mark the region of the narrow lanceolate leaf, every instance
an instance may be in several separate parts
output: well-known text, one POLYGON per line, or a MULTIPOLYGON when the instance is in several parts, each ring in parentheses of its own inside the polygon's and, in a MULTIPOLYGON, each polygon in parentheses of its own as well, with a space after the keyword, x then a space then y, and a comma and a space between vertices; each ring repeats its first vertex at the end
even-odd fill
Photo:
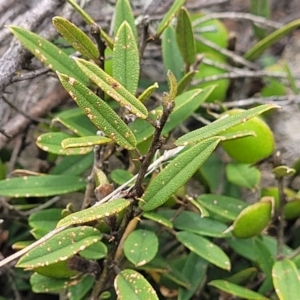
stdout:
POLYGON ((64 149, 61 145, 62 141, 68 138, 74 137, 70 135, 62 132, 50 132, 41 135, 38 137, 36 143, 38 147, 47 152, 60 155, 83 155, 92 151, 93 148, 91 146, 87 146, 74 149, 64 149))
POLYGON ((194 77, 197 73, 197 71, 190 71, 183 76, 178 83, 178 87, 177 94, 179 95, 183 93, 190 85, 194 77))
POLYGON ((137 42, 137 31, 134 17, 133 12, 131 8, 130 3, 128 0, 118 0, 116 4, 115 10, 115 14, 114 19, 115 17, 114 24, 114 35, 116 36, 119 29, 122 25, 124 21, 126 21, 130 27, 133 34, 136 42, 137 42))
POLYGON ((76 176, 66 175, 44 175, 42 176, 33 176, 29 177, 25 176, 20 178, 11 178, 4 180, 0 181, 0 195, 10 197, 44 197, 58 195, 72 192, 80 190, 85 187, 85 182, 83 179, 76 176))
POLYGON ((185 62, 188 66, 194 63, 195 59, 196 52, 195 49, 195 44, 193 30, 190 18, 186 8, 182 7, 179 12, 177 20, 176 33, 176 37, 178 46, 182 56, 185 62))
POLYGON ((23 45, 25 47, 43 63, 52 70, 60 72, 71 76, 84 83, 87 83, 87 78, 84 74, 72 59, 60 49, 56 46, 50 42, 38 35, 20 27, 16 26, 9 26, 10 30, 23 45))
POLYGON ((143 91, 143 92, 138 98, 139 101, 143 103, 147 101, 158 87, 158 85, 156 81, 155 83, 143 91))
POLYGON ((118 144, 123 147, 129 149, 133 149, 136 145, 136 141, 135 137, 129 128, 115 112, 111 109, 109 105, 105 103, 102 99, 97 96, 90 90, 85 86, 75 79, 66 75, 58 73, 59 78, 63 86, 67 90, 71 97, 75 100, 79 107, 81 107, 92 122, 96 126, 106 134, 110 138, 118 144))
POLYGON ((39 246, 31 250, 18 261, 17 266, 18 267, 33 269, 38 267, 42 267, 56 263, 60 261, 64 261, 73 256, 77 253, 83 250, 89 246, 95 243, 101 239, 101 233, 95 228, 85 226, 70 228, 54 236, 39 246))
POLYGON ((163 170, 149 185, 142 197, 141 201, 139 203, 141 208, 146 211, 155 209, 167 201, 172 194, 178 190, 178 188, 185 184, 202 164, 203 164, 219 143, 220 138, 216 137, 217 138, 212 138, 195 145, 189 149, 180 154, 166 167, 163 170))
POLYGON ((57 225, 57 227, 66 226, 85 223, 90 222, 96 220, 102 219, 111 215, 117 214, 118 213, 126 208, 130 203, 130 201, 120 198, 101 205, 92 207, 69 215, 60 221, 57 225))
POLYGON ((84 147, 88 147, 97 145, 106 144, 111 142, 113 141, 109 138, 98 136, 86 136, 84 137, 77 137, 64 139, 61 143, 61 144, 64 149, 73 148, 84 147))
POLYGON ((294 262, 285 258, 284 260, 275 262, 272 271, 273 282, 276 294, 280 300, 285 300, 298 299, 300 294, 300 279, 299 272, 294 262))
POLYGON ((114 284, 115 289, 119 300, 157 300, 159 299, 155 291, 148 281, 139 273, 133 270, 129 269, 125 269, 118 274, 115 279, 114 284))
POLYGON ((162 52, 164 67, 166 71, 170 71, 174 74, 178 81, 179 80, 180 80, 183 74, 184 68, 184 62, 177 45, 176 38, 176 34, 174 29, 171 25, 166 28, 166 29, 163 34, 162 39, 162 52))
POLYGON ((190 250, 214 265, 226 270, 230 270, 231 266, 230 261, 228 257, 221 248, 211 242, 207 239, 199 235, 193 233, 181 231, 183 232, 177 232, 176 236, 179 241, 190 250))
POLYGON ((99 58, 99 52, 97 47, 89 37, 80 29, 75 25, 69 21, 61 17, 57 16, 52 19, 54 25, 58 31, 72 47, 78 51, 84 56, 97 62, 99 58))
POLYGON ((55 115, 51 122, 52 125, 58 122, 62 124, 76 134, 80 136, 94 135, 97 131, 97 129, 84 113, 81 108, 77 107, 75 108, 62 111, 55 115))
POLYGON ((208 283, 208 284, 215 287, 220 290, 232 295, 237 296, 240 298, 244 299, 259 300, 267 300, 269 299, 260 294, 249 289, 243 287, 231 282, 224 280, 214 280, 208 283))
POLYGON ((297 19, 285 25, 268 35, 263 39, 261 40, 250 49, 244 54, 244 58, 248 60, 253 61, 259 57, 264 51, 270 47, 276 42, 293 30, 300 26, 300 19, 297 19))
POLYGON ((144 265, 149 262, 154 258, 157 253, 159 244, 158 239, 154 232, 147 230, 143 229, 139 229, 130 233, 126 239, 124 245, 124 253, 127 259, 132 262, 136 266, 140 266, 144 265))
MULTIPOLYGON (((76 3, 76 1, 72 0, 66 0, 68 3, 72 5, 74 9, 78 12, 84 21, 89 25, 91 25, 95 24, 95 22, 89 14, 76 3)), ((107 44, 110 49, 113 49, 113 41, 100 27, 100 36, 105 40, 107 44)))
MULTIPOLYGON (((270 15, 271 4, 269 0, 251 0, 250 14, 251 13, 255 15, 261 16, 267 19, 269 19, 270 15)), ((253 26, 254 32, 257 38, 261 39, 265 37, 267 34, 267 30, 258 26, 254 23, 253 26)))
POLYGON ((94 64, 80 59, 76 59, 76 61, 79 66, 87 76, 105 92, 109 96, 116 100, 119 104, 127 109, 138 117, 144 119, 148 116, 148 112, 145 106, 131 93, 112 77, 110 76, 101 69, 94 64))
POLYGON ((112 67, 113 77, 129 91, 130 93, 135 94, 138 86, 139 74, 140 72, 139 55, 137 44, 133 33, 128 23, 125 21, 120 27, 117 32, 115 39, 115 44, 113 50, 113 63, 112 67))
POLYGON ((175 143, 177 146, 184 145, 201 141, 215 135, 220 135, 226 130, 238 124, 246 122, 247 120, 260 114, 271 109, 280 108, 279 106, 271 104, 261 105, 256 107, 231 116, 227 115, 223 118, 219 119, 216 121, 206 126, 199 129, 186 134, 179 138, 175 143))
POLYGON ((173 3, 173 4, 166 14, 158 26, 157 31, 157 36, 161 35, 161 34, 169 24, 181 7, 185 2, 185 0, 175 0, 173 3))

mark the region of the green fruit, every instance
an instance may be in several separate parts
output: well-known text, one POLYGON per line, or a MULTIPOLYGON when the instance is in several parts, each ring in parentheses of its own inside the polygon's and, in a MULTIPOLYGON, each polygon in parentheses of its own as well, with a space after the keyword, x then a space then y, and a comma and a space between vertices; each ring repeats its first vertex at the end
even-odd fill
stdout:
MULTIPOLYGON (((279 96, 286 95, 287 91, 287 90, 284 84, 282 84, 279 80, 272 78, 266 78, 265 81, 266 84, 261 91, 261 95, 264 97, 275 96, 279 96)), ((265 70, 275 72, 283 72, 285 71, 283 67, 279 64, 275 64, 265 68, 265 70)))
MULTIPOLYGON (((278 187, 274 186, 261 190, 261 195, 262 197, 269 196, 274 198, 275 206, 276 209, 280 208, 279 207, 279 198, 278 187)), ((287 198, 287 200, 291 199, 295 197, 295 192, 292 190, 288 188, 284 188, 284 193, 287 198)))
MULTIPOLYGON (((208 97, 206 101, 207 102, 221 101, 225 99, 227 91, 229 84, 229 80, 227 79, 222 79, 210 82, 202 83, 194 87, 197 88, 203 88, 216 85, 216 87, 208 97)), ((201 63, 198 69, 198 72, 194 77, 195 80, 201 79, 205 77, 209 77, 214 75, 218 75, 226 73, 226 71, 217 67, 205 64, 206 63, 201 63)), ((209 59, 213 61, 220 62, 220 58, 217 56, 211 53, 206 53, 205 52, 204 57, 209 59)))
MULTIPOLYGON (((284 207, 284 218, 287 220, 291 220, 299 217, 300 215, 300 197, 292 190, 288 188, 284 188, 284 192, 287 202, 284 207)), ((276 187, 270 187, 262 190, 261 193, 262 196, 272 196, 274 199, 276 209, 280 208, 279 207, 279 199, 278 188, 276 187)))
POLYGON ((249 238, 256 235, 260 234, 268 225, 271 219, 272 215, 272 201, 261 201, 247 207, 242 211, 234 222, 232 232, 235 237, 242 238, 249 238))
MULTIPOLYGON (((244 163, 253 164, 268 157, 273 153, 274 149, 274 137, 272 132, 268 126, 263 120, 258 117, 254 117, 225 131, 224 133, 232 133, 244 131, 250 131, 254 132, 256 136, 249 136, 241 138, 234 139, 222 142, 221 144, 223 148, 231 158, 238 162, 244 163)), ((233 115, 238 113, 242 111, 241 109, 234 109, 225 113, 226 114, 233 115)))
MULTIPOLYGON (((202 37, 214 43, 220 47, 223 48, 227 48, 228 44, 228 35, 229 37, 228 31, 224 25, 223 23, 216 19, 211 19, 201 23, 194 28, 195 34, 196 37, 198 33, 201 37, 202 37), (198 29, 202 30, 209 29, 214 29, 207 32, 205 32, 197 33, 198 29)), ((196 39, 196 43, 195 44, 197 53, 201 53, 208 52, 216 55, 220 57, 224 62, 227 58, 218 52, 218 51, 211 48, 205 45, 196 39)), ((191 20, 195 21, 204 15, 202 14, 196 14, 191 16, 191 20)))

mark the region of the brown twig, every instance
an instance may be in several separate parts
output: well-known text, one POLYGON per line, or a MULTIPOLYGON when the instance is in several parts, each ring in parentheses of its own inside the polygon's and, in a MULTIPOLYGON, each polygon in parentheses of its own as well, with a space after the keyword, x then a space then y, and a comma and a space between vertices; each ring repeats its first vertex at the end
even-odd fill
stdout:
POLYGON ((30 121, 34 122, 50 124, 51 122, 48 120, 31 116, 27 113, 12 103, 2 95, 2 98, 5 103, 6 103, 20 114, 25 117, 29 119, 30 121))
POLYGON ((266 76, 276 78, 286 78, 286 74, 282 72, 276 72, 260 70, 256 71, 244 70, 239 71, 241 72, 234 72, 221 74, 217 75, 208 76, 197 80, 193 80, 192 83, 193 86, 196 86, 202 83, 211 82, 216 81, 222 79, 227 79, 248 78, 260 78, 266 76))
MULTIPOLYGON (((34 104, 29 110, 29 115, 35 118, 45 115, 48 112, 55 107, 63 103, 67 99, 69 98, 69 94, 64 90, 60 83, 57 83, 54 88, 52 92, 44 98, 40 100, 38 105, 34 104)), ((12 138, 19 134, 23 129, 25 127, 31 122, 28 118, 22 115, 18 114, 13 118, 1 129, 7 133, 5 134, 12 138)), ((8 143, 10 139, 6 136, 0 133, 0 150, 8 143)))
POLYGON ((11 83, 20 81, 32 79, 44 74, 45 74, 51 71, 48 67, 42 67, 42 68, 24 73, 20 73, 12 77, 11 82, 11 83))

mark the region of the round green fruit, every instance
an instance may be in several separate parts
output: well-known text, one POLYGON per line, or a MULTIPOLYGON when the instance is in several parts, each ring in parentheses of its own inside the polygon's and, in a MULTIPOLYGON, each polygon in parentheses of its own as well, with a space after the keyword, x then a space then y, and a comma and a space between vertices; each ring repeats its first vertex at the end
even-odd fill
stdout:
MULTIPOLYGON (((228 44, 228 39, 229 35, 227 30, 223 23, 216 19, 210 19, 195 26, 194 28, 196 35, 198 34, 205 39, 214 43, 222 48, 227 48, 228 44), (200 33, 197 33, 197 30, 204 31, 200 33)), ((196 39, 196 49, 197 53, 202 53, 207 52, 212 53, 220 57, 224 62, 227 58, 221 54, 216 50, 215 50, 210 47, 205 45, 196 39)), ((195 21, 205 15, 202 14, 196 14, 191 16, 192 21, 195 21)))
MULTIPOLYGON (((205 101, 207 102, 222 101, 225 99, 227 91, 229 84, 229 80, 227 79, 220 79, 215 81, 202 83, 194 87, 199 88, 203 88, 215 85, 216 86, 215 88, 205 101)), ((195 80, 201 79, 203 78, 226 73, 227 72, 223 69, 203 63, 201 63, 198 69, 198 73, 194 76, 195 80)), ((216 62, 220 62, 220 58, 217 56, 211 53, 206 53, 205 52, 204 57, 216 62)))
POLYGON ((232 232, 235 237, 242 238, 249 238, 256 235, 260 234, 268 225, 271 219, 272 215, 272 205, 271 201, 261 201, 247 207, 242 211, 234 222, 232 232))
MULTIPOLYGON (((263 120, 258 117, 253 117, 245 122, 237 125, 225 131, 224 133, 232 133, 246 131, 251 131, 255 133, 255 136, 249 136, 230 140, 222 142, 221 144, 223 148, 231 158, 238 162, 252 164, 256 163, 268 157, 273 153, 274 149, 274 137, 272 132, 268 126, 263 120)), ((243 111, 244 110, 238 109, 234 109, 224 113, 226 114, 233 115, 243 111)))

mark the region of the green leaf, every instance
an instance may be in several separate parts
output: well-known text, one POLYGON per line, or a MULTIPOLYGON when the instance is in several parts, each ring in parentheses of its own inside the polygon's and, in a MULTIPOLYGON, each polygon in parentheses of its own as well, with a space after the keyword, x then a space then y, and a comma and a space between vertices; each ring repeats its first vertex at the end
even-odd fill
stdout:
POLYGON ((69 300, 80 300, 85 299, 84 297, 87 293, 92 287, 94 285, 95 279, 93 276, 82 276, 76 284, 69 287, 68 290, 68 294, 69 300))
POLYGON ((138 100, 142 103, 146 102, 151 96, 158 87, 159 87, 157 82, 154 83, 154 84, 150 86, 142 92, 138 98, 138 100))
MULTIPOLYGON (((88 13, 83 9, 73 0, 66 0, 68 3, 72 5, 76 12, 77 11, 79 13, 82 18, 88 25, 92 25, 96 23, 88 13)), ((100 37, 104 39, 106 42, 109 48, 112 49, 114 44, 111 38, 100 28, 100 37)))
POLYGON ((145 211, 152 210, 160 206, 167 201, 170 196, 178 190, 178 188, 185 184, 208 157, 216 147, 221 139, 218 138, 212 138, 195 145, 189 149, 180 154, 166 167, 162 171, 149 185, 142 196, 142 199, 139 203, 140 207, 145 211))
POLYGON ((91 121, 100 129, 110 138, 120 145, 128 149, 132 149, 136 147, 136 142, 135 138, 133 134, 125 123, 120 118, 110 107, 110 106, 92 92, 82 84, 73 78, 67 76, 63 74, 58 74, 61 83, 78 105, 78 106, 82 108, 91 121))
POLYGON ((273 256, 271 252, 262 240, 256 237, 254 238, 253 239, 253 247, 256 258, 256 260, 260 268, 267 277, 271 277, 272 269, 273 266, 275 262, 275 258, 273 256))
POLYGON ((193 64, 195 60, 196 53, 195 46, 194 35, 192 26, 188 11, 187 12, 186 8, 182 7, 179 12, 177 19, 176 34, 177 43, 182 56, 187 66, 189 66, 193 64))
POLYGON ((58 292, 67 287, 71 284, 72 280, 68 281, 68 280, 62 278, 58 279, 59 278, 53 278, 46 276, 41 275, 37 273, 35 273, 30 277, 30 281, 31 287, 33 292, 38 293, 53 293, 58 292))
POLYGON ((182 231, 177 233, 176 236, 179 241, 191 251, 203 258, 212 264, 229 271, 231 267, 229 258, 222 249, 207 239, 199 235, 190 232, 186 232, 182 231))
MULTIPOLYGON (((129 127, 135 135, 137 142, 137 144, 139 144, 146 141, 152 136, 155 130, 153 126, 147 121, 142 119, 136 119, 135 121, 129 124, 129 127)), ((150 114, 147 116, 153 120, 156 120, 159 115, 161 115, 161 111, 156 110, 148 113, 150 114)))
POLYGON ((214 85, 213 87, 209 87, 204 89, 195 89, 186 92, 176 97, 175 102, 175 107, 172 113, 169 117, 162 131, 162 134, 166 134, 175 128, 185 120, 207 99, 214 89, 214 85))
POLYGON ((200 235, 212 237, 219 237, 219 238, 228 236, 228 233, 223 232, 227 229, 227 225, 207 217, 201 217, 201 215, 191 211, 184 211, 174 218, 173 224, 175 228, 181 230, 195 233, 200 235))
POLYGON ((61 212, 62 214, 62 209, 54 208, 49 208, 51 209, 46 209, 39 211, 33 213, 29 216, 28 221, 29 226, 32 228, 31 232, 36 239, 39 239, 48 233, 55 228, 58 222, 62 217, 61 212))
POLYGON ((266 105, 261 105, 251 109, 229 116, 228 114, 226 117, 219 119, 212 123, 197 130, 195 130, 184 135, 177 140, 175 144, 178 146, 181 145, 186 145, 186 144, 198 142, 218 134, 222 134, 225 130, 232 127, 236 125, 247 121, 247 120, 273 108, 279 108, 279 106, 271 104, 264 104, 266 105))
POLYGON ((22 197, 44 197, 57 195, 64 194, 77 191, 83 189, 85 186, 85 182, 83 179, 76 176, 68 175, 43 175, 41 176, 32 176, 28 177, 26 176, 18 178, 9 178, 5 180, 0 181, 0 195, 9 197, 13 197, 17 198, 22 197))
MULTIPOLYGON (((43 263, 33 269, 36 272, 41 275, 50 277, 51 278, 63 278, 68 279, 75 276, 79 274, 79 272, 75 270, 71 270, 68 266, 69 261, 67 260, 63 260, 65 261, 59 261, 47 265, 43 265, 43 263)), ((41 263, 42 262, 42 258, 40 258, 41 263)))
POLYGON ((96 220, 102 219, 111 215, 114 215, 125 209, 126 207, 130 205, 130 201, 121 198, 119 199, 115 199, 109 202, 80 211, 77 212, 69 215, 60 221, 57 225, 57 227, 73 225, 87 223, 96 220))
POLYGON ((141 266, 150 262, 154 258, 157 253, 159 244, 157 236, 151 231, 143 229, 135 230, 129 234, 124 243, 124 253, 127 259, 131 262, 136 266, 141 266))
POLYGON ((52 119, 51 124, 56 123, 54 122, 59 122, 76 134, 80 136, 87 136, 96 134, 97 130, 97 129, 89 119, 83 112, 81 108, 77 107, 75 108, 62 111, 55 115, 56 116, 52 119))
POLYGON ((188 288, 184 288, 180 287, 179 290, 178 296, 178 300, 187 300, 191 299, 191 298, 206 278, 206 273, 208 265, 207 261, 204 260, 199 256, 192 252, 191 251, 188 255, 183 268, 182 270, 182 274, 186 276, 189 280, 189 286, 188 288))
POLYGON ((140 69, 139 58, 139 54, 135 37, 128 23, 125 21, 119 28, 115 38, 115 43, 113 51, 113 58, 112 73, 114 78, 132 94, 135 95, 138 85, 140 69))
POLYGON ((169 228, 173 228, 173 223, 163 216, 162 214, 151 211, 149 212, 144 212, 142 216, 148 219, 156 222, 169 228))
POLYGON ((11 31, 25 47, 43 63, 52 70, 61 72, 69 76, 71 76, 84 83, 88 82, 87 78, 84 74, 72 59, 60 49, 50 42, 38 35, 20 27, 16 26, 8 26, 11 31))
MULTIPOLYGON (((115 10, 114 23, 114 35, 117 36, 121 26, 125 23, 123 22, 126 21, 131 30, 134 37, 135 42, 136 44, 137 38, 137 31, 134 17, 133 12, 131 8, 130 3, 128 0, 118 0, 116 4, 115 10)), ((116 41, 115 46, 117 42, 118 41, 116 41)))
POLYGON ((248 204, 238 199, 231 197, 221 195, 207 194, 202 194, 197 198, 197 202, 205 208, 210 212, 212 212, 218 216, 219 216, 228 220, 229 221, 234 221, 243 209, 247 207, 249 205, 248 204))
POLYGON ((287 35, 291 31, 299 27, 300 25, 300 19, 297 19, 287 24, 276 30, 267 36, 256 44, 244 54, 244 58, 250 61, 254 61, 256 59, 267 49, 272 46, 272 45, 283 37, 287 35))
POLYGON ((104 137, 100 136, 86 136, 84 137, 74 137, 65 139, 61 142, 61 146, 65 149, 74 148, 89 147, 97 145, 101 145, 109 143, 113 141, 109 138, 104 137))
POLYGON ((118 274, 115 279, 114 284, 117 295, 119 300, 157 300, 159 299, 156 294, 155 290, 153 288, 145 278, 139 273, 133 270, 125 269, 118 274))
POLYGON ((43 150, 54 154, 63 155, 77 155, 81 154, 82 155, 91 152, 93 148, 91 146, 89 147, 84 147, 73 149, 66 149, 62 148, 62 141, 68 138, 72 138, 73 136, 63 132, 48 132, 50 133, 45 133, 39 136, 36 141, 37 146, 43 150))
MULTIPOLYGON (((253 239, 258 237, 253 237, 255 238, 241 239, 237 239, 235 238, 231 239, 227 239, 227 241, 230 246, 235 252, 249 260, 256 263, 256 257, 254 248, 253 243, 253 239)), ((277 241, 275 238, 268 236, 263 235, 259 237, 262 241, 264 245, 268 248, 273 257, 277 257, 277 247, 278 249, 277 241)), ((292 252, 291 248, 285 245, 283 248, 283 253, 284 255, 288 255, 292 252)))
MULTIPOLYGON (((250 11, 252 14, 264 17, 264 18, 269 19, 270 15, 270 7, 271 9, 270 1, 268 0, 251 0, 251 4, 250 11)), ((264 38, 267 34, 267 30, 258 26, 255 24, 253 24, 253 27, 255 35, 260 39, 264 38)))
POLYGON ((299 273, 294 262, 285 258, 284 260, 275 262, 272 271, 273 282, 277 296, 278 296, 279 300, 285 300, 298 299, 300 292, 300 278, 299 273))
POLYGON ((108 252, 107 247, 103 242, 99 241, 98 241, 85 249, 79 253, 79 255, 87 259, 92 260, 98 260, 103 258, 106 257, 107 253, 108 252))
POLYGON ((159 24, 157 30, 156 34, 157 36, 161 35, 161 34, 169 24, 181 7, 182 6, 184 5, 185 1, 186 0, 175 0, 170 8, 167 12, 164 17, 159 24))
POLYGON ((190 85, 194 77, 197 73, 197 71, 190 71, 183 76, 178 83, 178 89, 177 94, 179 95, 183 93, 190 85))
POLYGON ((121 169, 116 169, 111 172, 110 176, 113 181, 118 184, 121 185, 125 183, 130 180, 133 176, 129 171, 121 169))
POLYGON ((162 49, 163 61, 164 67, 166 72, 170 70, 175 76, 177 80, 180 80, 183 74, 184 68, 184 62, 177 45, 176 38, 176 34, 174 29, 172 26, 168 26, 164 32, 162 38, 162 49))
POLYGON ((216 287, 216 288, 229 294, 237 296, 244 299, 259 300, 267 300, 269 299, 260 294, 246 288, 242 287, 238 285, 225 280, 214 280, 210 282, 209 281, 208 285, 216 287))
POLYGON ((84 56, 97 62, 99 59, 99 52, 97 47, 89 37, 80 29, 75 25, 69 21, 61 17, 57 16, 52 19, 54 25, 58 31, 72 47, 78 51, 84 56))
POLYGON ((145 119, 148 114, 148 112, 145 106, 131 93, 117 81, 106 73, 96 65, 90 62, 80 59, 76 59, 77 63, 86 75, 96 84, 108 95, 117 101, 120 105, 124 107, 137 116, 137 117, 145 119))
POLYGON ((88 169, 93 165, 94 154, 92 152, 85 155, 70 156, 66 156, 57 162, 56 166, 52 169, 50 173, 54 175, 70 174, 71 175, 80 175, 88 169))
POLYGON ((252 189, 258 186, 261 176, 261 174, 259 170, 254 167, 250 167, 252 166, 248 164, 238 163, 230 163, 226 165, 226 176, 229 182, 245 188, 252 189))
POLYGON ((101 233, 96 229, 91 227, 85 226, 69 228, 59 233, 43 243, 39 246, 31 250, 18 261, 17 267, 32 269, 39 267, 44 267, 58 262, 64 261, 73 256, 77 253, 83 250, 87 247, 95 243, 101 239, 101 233))

